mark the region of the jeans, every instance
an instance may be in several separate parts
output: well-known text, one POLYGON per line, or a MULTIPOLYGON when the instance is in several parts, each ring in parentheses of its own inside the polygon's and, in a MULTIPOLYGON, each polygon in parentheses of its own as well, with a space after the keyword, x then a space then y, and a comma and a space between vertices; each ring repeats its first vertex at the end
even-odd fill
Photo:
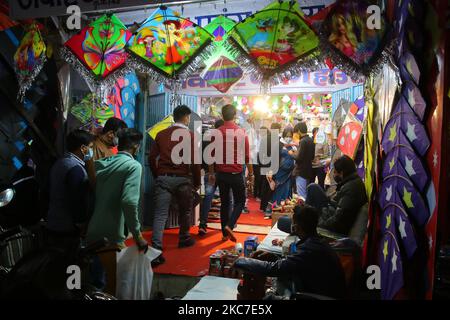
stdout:
POLYGON ((297 194, 305 199, 307 198, 307 191, 308 179, 302 178, 304 177, 297 176, 296 179, 296 184, 297 194))
POLYGON ((242 174, 222 173, 217 173, 217 180, 220 193, 221 203, 221 218, 222 232, 224 236, 226 236, 225 227, 228 226, 232 230, 233 230, 245 206, 246 196, 244 178, 242 174), (229 214, 230 208, 230 190, 232 191, 234 203, 232 207, 232 211, 231 215, 229 214))
POLYGON ((190 234, 189 233, 191 216, 193 208, 192 183, 189 178, 181 177, 161 176, 156 179, 155 192, 155 205, 153 221, 153 230, 152 243, 153 247, 162 250, 163 246, 162 240, 165 227, 168 218, 170 205, 173 198, 176 200, 178 207, 178 220, 180 228, 179 233, 179 241, 181 242, 190 239, 190 234))
POLYGON ((317 184, 313 183, 314 184, 310 184, 307 188, 307 195, 305 203, 316 208, 322 213, 322 209, 327 207, 329 203, 329 200, 325 192, 322 187, 317 184))
MULTIPOLYGON (((209 184, 207 175, 206 174, 204 178, 205 190, 205 196, 202 202, 200 216, 200 222, 199 227, 207 228, 208 216, 209 212, 211 209, 212 201, 214 198, 215 193, 217 189, 217 183, 214 185, 209 184)), ((229 215, 231 215, 233 204, 233 196, 231 190, 230 191, 230 206, 229 215)))

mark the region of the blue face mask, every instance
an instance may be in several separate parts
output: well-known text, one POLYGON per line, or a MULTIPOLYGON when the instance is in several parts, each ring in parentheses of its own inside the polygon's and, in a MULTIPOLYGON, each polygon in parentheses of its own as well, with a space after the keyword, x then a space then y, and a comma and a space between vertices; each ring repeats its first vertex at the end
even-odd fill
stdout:
POLYGON ((86 162, 91 160, 92 159, 94 154, 93 155, 93 150, 94 149, 90 148, 88 149, 88 153, 85 155, 83 160, 86 162))

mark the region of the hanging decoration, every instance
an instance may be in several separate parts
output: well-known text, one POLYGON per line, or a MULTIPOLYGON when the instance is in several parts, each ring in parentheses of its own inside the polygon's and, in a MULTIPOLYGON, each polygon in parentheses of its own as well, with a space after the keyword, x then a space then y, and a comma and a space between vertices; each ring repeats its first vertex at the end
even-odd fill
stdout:
POLYGON ((330 11, 322 26, 320 33, 321 41, 321 51, 323 56, 323 60, 327 60, 327 65, 335 67, 343 71, 355 81, 360 80, 372 72, 379 71, 382 66, 390 57, 391 47, 386 45, 388 39, 387 24, 383 14, 380 17, 379 26, 369 27, 370 18, 368 8, 372 3, 365 0, 338 0, 330 11))
POLYGON ((68 62, 81 74, 91 88, 97 89, 104 86, 112 87, 117 79, 130 71, 125 68, 125 63, 128 55, 125 50, 125 46, 131 34, 120 20, 114 14, 106 14, 91 23, 67 41, 62 49, 62 56, 68 62))
POLYGON ((276 1, 237 24, 230 33, 229 43, 234 53, 239 52, 238 63, 261 81, 263 91, 267 92, 271 86, 285 82, 295 76, 299 76, 302 70, 314 70, 318 64, 315 58, 318 53, 319 38, 305 20, 297 1, 276 1))
POLYGON ((82 127, 86 127, 91 129, 101 127, 103 127, 106 122, 109 118, 114 117, 114 111, 104 103, 94 94, 90 93, 77 104, 72 107, 70 113, 77 119, 81 122, 82 127))
POLYGON ((111 110, 114 110, 114 117, 121 119, 126 123, 129 128, 133 128, 135 125, 135 113, 136 97, 140 92, 140 87, 138 79, 135 72, 133 70, 124 77, 119 78, 113 88, 111 88, 107 95, 106 99, 107 103, 111 110))
POLYGON ((364 96, 362 96, 358 98, 351 104, 349 111, 350 113, 354 115, 356 119, 362 123, 363 123, 365 115, 365 103, 364 96))
POLYGON ((188 19, 182 17, 171 9, 164 6, 162 6, 143 22, 128 42, 127 49, 131 54, 129 61, 130 65, 142 72, 149 74, 152 79, 156 81, 172 87, 177 80, 183 79, 197 72, 202 65, 203 61, 209 57, 211 51, 214 47, 211 43, 212 36, 204 29, 188 19))
POLYGON ((355 160, 356 153, 357 153, 362 134, 363 128, 360 122, 355 119, 351 114, 348 114, 346 119, 338 135, 337 141, 337 145, 344 155, 346 155, 355 160))
POLYGON ((205 28, 214 38, 214 48, 211 52, 211 57, 204 61, 206 67, 201 76, 207 83, 215 88, 221 93, 225 93, 236 83, 243 77, 243 71, 234 60, 236 58, 225 45, 227 41, 230 30, 237 24, 232 20, 221 15, 209 23, 205 28))
MULTIPOLYGON (((403 220, 398 222, 398 229, 396 234, 403 242, 395 256, 397 263, 405 264, 413 264, 414 272, 423 272, 421 265, 417 258, 413 259, 413 254, 418 246, 423 250, 428 247, 426 243, 421 243, 426 225, 431 215, 428 201, 433 195, 427 190, 430 179, 428 169, 424 164, 424 157, 430 146, 430 140, 424 125, 426 110, 426 104, 417 86, 420 76, 420 72, 414 56, 409 49, 406 29, 410 28, 412 21, 416 21, 416 17, 408 17, 413 14, 416 1, 404 0, 397 7, 395 31, 398 36, 398 49, 395 53, 395 59, 399 68, 400 79, 402 84, 397 102, 391 113, 384 129, 381 145, 385 154, 382 166, 382 181, 378 201, 383 211, 383 216, 390 214, 394 205, 403 220), (415 225, 414 234, 409 231, 409 225, 415 225)), ((424 287, 424 283, 417 284, 417 276, 410 280, 406 274, 402 274, 395 278, 391 274, 382 272, 382 283, 386 286, 381 288, 382 299, 394 299, 402 287, 407 287, 408 281, 414 282, 414 286, 424 287)), ((382 228, 383 238, 391 232, 382 228)), ((429 252, 424 252, 420 255, 427 256, 429 252)), ((388 252, 387 257, 395 259, 388 252)), ((380 247, 379 249, 382 253, 384 249, 380 247)))
POLYGON ((226 93, 230 88, 242 78, 243 74, 242 70, 236 63, 222 55, 203 75, 203 79, 206 80, 207 84, 212 86, 222 93, 226 93))
POLYGON ((26 92, 31 88, 33 82, 42 70, 47 60, 47 47, 42 37, 39 27, 36 23, 33 23, 27 27, 27 30, 14 55, 14 67, 19 85, 18 100, 22 102, 24 100, 26 92))

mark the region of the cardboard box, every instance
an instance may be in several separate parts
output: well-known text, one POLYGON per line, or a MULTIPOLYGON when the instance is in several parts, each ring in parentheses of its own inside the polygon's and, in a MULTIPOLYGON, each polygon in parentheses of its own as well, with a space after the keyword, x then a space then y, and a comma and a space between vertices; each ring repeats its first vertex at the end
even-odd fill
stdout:
POLYGON ((293 213, 292 212, 288 213, 277 212, 273 212, 272 215, 272 227, 273 227, 280 217, 285 216, 287 216, 292 217, 293 213))

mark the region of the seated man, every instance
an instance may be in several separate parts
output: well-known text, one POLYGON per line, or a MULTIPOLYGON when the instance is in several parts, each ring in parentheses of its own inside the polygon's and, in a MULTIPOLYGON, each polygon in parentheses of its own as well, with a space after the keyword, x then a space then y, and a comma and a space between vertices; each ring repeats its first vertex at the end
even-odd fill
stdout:
POLYGON ((269 253, 262 253, 258 251, 254 256, 266 260, 272 260, 272 262, 262 261, 251 258, 240 258, 235 262, 234 267, 245 272, 272 277, 277 277, 284 282, 288 282, 293 289, 293 293, 300 292, 322 295, 334 298, 344 298, 346 285, 344 272, 341 265, 338 257, 331 247, 320 239, 316 231, 318 220, 318 211, 314 208, 310 206, 297 206, 294 211, 291 228, 293 234, 297 235, 301 239, 296 245, 296 252, 289 255, 285 258, 280 258, 269 253), (266 259, 270 255, 273 259, 266 259))
POLYGON ((359 210, 368 202, 363 181, 358 175, 356 170, 356 166, 353 160, 349 157, 345 155, 334 161, 334 179, 337 183, 337 192, 334 198, 329 199, 322 188, 316 184, 308 185, 307 192, 306 204, 310 205, 320 210, 321 214, 319 221, 319 227, 344 235, 348 235, 357 217, 359 210))

